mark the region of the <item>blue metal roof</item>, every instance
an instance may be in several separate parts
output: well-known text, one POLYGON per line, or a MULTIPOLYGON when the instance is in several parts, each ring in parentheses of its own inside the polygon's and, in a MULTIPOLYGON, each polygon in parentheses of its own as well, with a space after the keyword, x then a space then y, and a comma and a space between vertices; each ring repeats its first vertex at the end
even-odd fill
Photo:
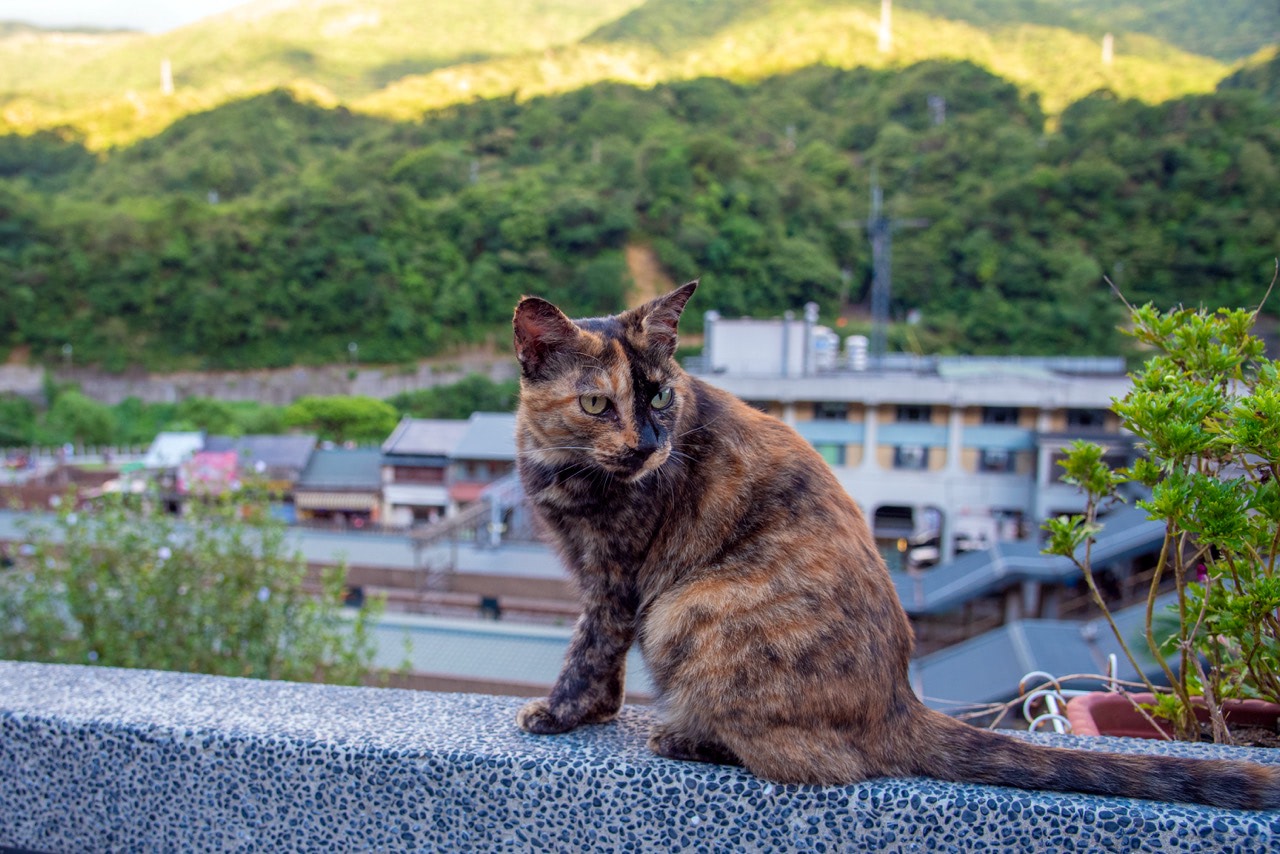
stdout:
MULTIPOLYGON (((1083 674, 1106 675, 1109 655, 1116 653, 1120 680, 1134 680, 1138 676, 1103 617, 1087 622, 1030 619, 1015 621, 912 662, 912 685, 927 705, 942 711, 954 711, 958 705, 980 705, 1007 701, 1019 695, 1018 683, 1028 672, 1041 671, 1061 677, 1083 674)), ((1146 643, 1135 644, 1145 622, 1145 603, 1112 614, 1119 628, 1136 655, 1141 656, 1146 643)), ((1158 663, 1144 656, 1139 659, 1145 673, 1159 684, 1164 678, 1158 663)), ((1100 680, 1073 680, 1063 688, 1095 691, 1103 686, 1100 680)), ((1171 594, 1157 600, 1157 611, 1162 611, 1173 599, 1171 594)))
MULTIPOLYGON (((917 573, 895 572, 892 576, 901 602, 909 614, 938 614, 954 610, 970 600, 999 591, 1021 581, 1063 583, 1082 577, 1079 569, 1065 557, 1042 554, 1038 544, 1033 542, 1000 542, 991 549, 964 554, 954 560, 917 573)), ((1147 519, 1147 511, 1127 506, 1101 519, 1105 526, 1093 546, 1091 557, 1095 567, 1100 567, 1159 549, 1163 542, 1165 528, 1163 523, 1147 519)))

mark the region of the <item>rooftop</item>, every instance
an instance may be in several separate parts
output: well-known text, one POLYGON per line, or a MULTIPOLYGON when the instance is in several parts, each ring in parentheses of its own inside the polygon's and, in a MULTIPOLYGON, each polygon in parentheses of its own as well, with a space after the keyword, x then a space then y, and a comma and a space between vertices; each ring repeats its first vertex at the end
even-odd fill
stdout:
POLYGON ((175 468, 189 457, 202 449, 205 441, 204 433, 196 431, 186 432, 167 431, 159 433, 152 442, 144 459, 144 468, 158 470, 175 468))
POLYGON ((253 467, 261 463, 264 467, 274 469, 289 469, 299 471, 305 468, 317 444, 316 435, 249 435, 237 437, 223 436, 209 436, 202 450, 210 452, 222 452, 235 451, 245 466, 253 467))
POLYGON ((456 459, 514 461, 516 453, 515 440, 515 415, 511 413, 490 413, 478 412, 473 414, 467 423, 467 429, 451 455, 456 459))
POLYGON ((907 353, 869 354, 867 338, 853 334, 842 339, 834 330, 816 324, 816 317, 761 319, 727 319, 708 311, 704 321, 704 354, 685 361, 686 369, 748 400, 776 400, 782 402, 814 400, 878 403, 949 403, 960 405, 1106 407, 1129 387, 1123 357, 926 356, 907 353))
POLYGON ((420 419, 404 417, 381 447, 384 455, 405 456, 434 456, 447 457, 451 455, 469 428, 469 421, 445 419, 420 419))
POLYGON ((318 449, 311 456, 296 485, 300 489, 380 489, 382 485, 381 467, 382 453, 378 448, 361 448, 357 449, 318 449))

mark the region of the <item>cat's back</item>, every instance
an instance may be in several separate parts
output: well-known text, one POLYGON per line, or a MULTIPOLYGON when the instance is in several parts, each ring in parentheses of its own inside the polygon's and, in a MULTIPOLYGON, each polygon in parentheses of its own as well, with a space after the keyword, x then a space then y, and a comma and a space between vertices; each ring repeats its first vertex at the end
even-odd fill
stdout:
POLYGON ((793 505, 832 512, 839 511, 860 519, 860 510, 818 452, 791 427, 775 417, 757 409, 728 392, 696 378, 690 378, 699 402, 697 409, 698 423, 689 429, 689 438, 700 436, 712 446, 705 451, 711 474, 723 482, 720 487, 727 491, 779 497, 793 505))

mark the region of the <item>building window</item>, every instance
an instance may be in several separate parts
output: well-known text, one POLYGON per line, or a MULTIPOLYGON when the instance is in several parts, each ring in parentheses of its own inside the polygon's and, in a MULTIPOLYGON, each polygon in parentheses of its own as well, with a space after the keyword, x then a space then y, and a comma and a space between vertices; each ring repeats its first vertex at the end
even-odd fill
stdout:
POLYGON ((828 420, 843 421, 847 420, 848 412, 848 404, 843 402, 818 401, 814 405, 814 414, 813 416, 815 420, 828 420))
POLYGON ((988 406, 982 408, 982 423, 985 425, 1003 425, 1016 426, 1018 422, 1018 409, 1015 407, 994 407, 988 406))
POLYGON ((981 472, 1001 473, 1014 471, 1014 455, 1011 451, 1004 449, 984 449, 980 452, 978 468, 981 472))
POLYGON ((932 414, 932 407, 928 405, 898 405, 896 412, 896 420, 900 423, 930 423, 932 414))
POLYGON ((397 466, 394 470, 394 482, 400 484, 431 485, 440 485, 445 483, 445 469, 438 467, 417 467, 397 466))
POLYGON ((827 463, 832 466, 844 466, 846 463, 846 450, 845 445, 841 444, 827 443, 815 443, 814 447, 827 463))
POLYGON ((1106 410, 1100 409, 1067 409, 1066 414, 1067 429, 1094 430, 1102 430, 1106 423, 1106 410))
POLYGON ((770 414, 770 406, 767 401, 753 400, 744 400, 743 402, 752 408, 757 410, 766 414, 770 414))
POLYGON ((898 469, 913 470, 926 470, 928 466, 928 448, 918 445, 895 446, 894 453, 894 467, 898 469))

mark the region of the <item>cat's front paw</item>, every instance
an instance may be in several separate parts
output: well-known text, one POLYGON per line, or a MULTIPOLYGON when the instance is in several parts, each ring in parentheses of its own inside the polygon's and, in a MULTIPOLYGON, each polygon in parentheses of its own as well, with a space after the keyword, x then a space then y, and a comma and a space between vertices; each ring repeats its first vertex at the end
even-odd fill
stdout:
POLYGON ((574 724, 562 721, 552 714, 547 699, 538 699, 528 703, 517 713, 517 724, 523 730, 529 733, 542 735, 563 733, 573 728, 574 724))

